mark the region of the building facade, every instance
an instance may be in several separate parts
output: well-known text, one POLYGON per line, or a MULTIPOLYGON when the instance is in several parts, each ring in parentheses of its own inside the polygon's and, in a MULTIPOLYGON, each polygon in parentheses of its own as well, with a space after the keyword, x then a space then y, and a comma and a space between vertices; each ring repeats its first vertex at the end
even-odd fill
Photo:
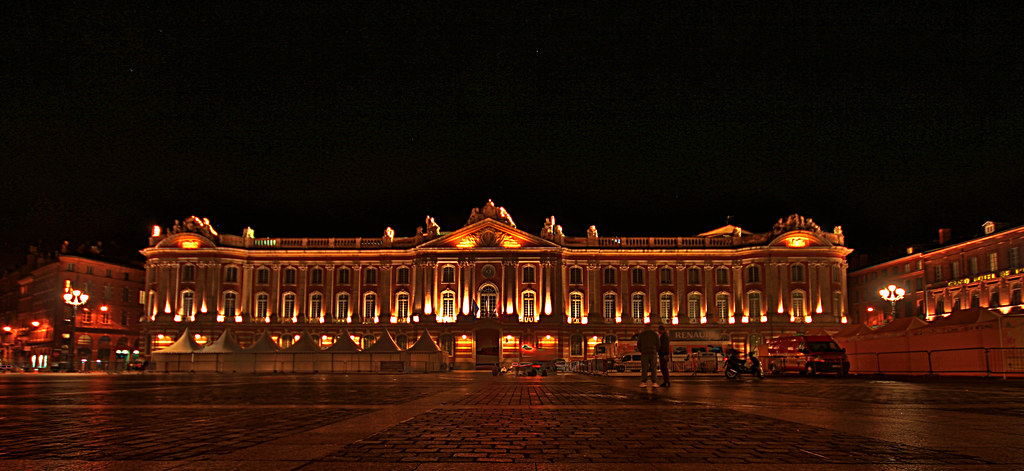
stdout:
POLYGON ((98 255, 59 253, 19 273, 9 288, 16 289, 17 307, 6 314, 0 335, 0 346, 4 360, 19 368, 42 371, 101 371, 123 369, 133 354, 138 355, 140 319, 143 313, 141 304, 144 272, 140 266, 107 260, 98 255), (77 306, 66 303, 63 295, 74 290, 86 294, 85 302, 77 306))
POLYGON ((381 238, 256 238, 248 228, 242 236, 218 234, 207 221, 192 217, 166 232, 157 226, 143 254, 146 258, 144 345, 150 351, 171 344, 187 327, 200 343, 214 340, 230 325, 243 347, 266 329, 281 347, 286 347, 305 330, 325 347, 346 333, 365 348, 388 331, 402 348, 409 347, 425 330, 453 358, 455 368, 483 368, 518 359, 526 345, 573 361, 590 357, 596 344, 629 339, 647 324, 666 324, 677 345, 727 346, 748 350, 770 336, 817 327, 838 330, 846 321, 846 249, 840 227, 826 233, 810 220, 795 215, 780 221, 766 233, 749 233, 731 225, 693 237, 600 237, 593 225, 583 237, 566 236, 551 216, 537 236, 518 229, 508 212, 490 202, 472 210, 468 221, 459 229, 444 233, 432 217, 411 237, 397 237, 389 227, 381 238))
POLYGON ((940 230, 938 247, 922 251, 908 250, 907 255, 881 263, 851 271, 849 277, 851 313, 855 321, 872 326, 883 325, 897 318, 914 316, 928 321, 962 309, 979 308, 997 309, 1004 314, 1022 311, 1021 289, 1024 282, 1024 266, 1021 261, 1021 251, 1024 247, 1024 226, 999 230, 994 222, 985 222, 982 236, 954 243, 948 241, 948 231, 940 230), (904 298, 893 303, 882 299, 878 291, 890 285, 901 288, 905 291, 904 298))

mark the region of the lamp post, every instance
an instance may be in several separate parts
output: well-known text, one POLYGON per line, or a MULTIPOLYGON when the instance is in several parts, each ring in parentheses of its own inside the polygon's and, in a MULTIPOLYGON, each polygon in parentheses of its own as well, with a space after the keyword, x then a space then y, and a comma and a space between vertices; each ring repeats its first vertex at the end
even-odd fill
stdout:
POLYGON ((887 287, 880 290, 879 295, 885 300, 891 302, 891 310, 890 315, 892 319, 895 319, 895 308, 896 302, 904 298, 905 290, 894 285, 888 285, 887 287))
POLYGON ((64 293, 63 298, 66 304, 73 306, 73 313, 71 319, 71 329, 69 353, 68 367, 68 371, 74 371, 75 367, 75 362, 77 359, 75 354, 76 348, 76 340, 75 335, 77 319, 77 307, 85 304, 89 298, 88 294, 76 289, 64 293))

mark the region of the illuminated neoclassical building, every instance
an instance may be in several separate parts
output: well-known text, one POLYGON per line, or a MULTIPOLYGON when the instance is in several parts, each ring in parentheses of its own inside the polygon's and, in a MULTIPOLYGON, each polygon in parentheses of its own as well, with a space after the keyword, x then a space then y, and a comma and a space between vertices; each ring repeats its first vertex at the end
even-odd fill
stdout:
POLYGON ((744 351, 771 336, 815 328, 838 330, 846 321, 846 249, 840 227, 826 233, 810 220, 796 215, 778 221, 768 232, 752 233, 731 225, 691 237, 601 237, 592 225, 585 236, 565 236, 552 215, 537 235, 518 229, 507 211, 489 201, 482 208, 474 208, 463 227, 447 232, 430 216, 413 237, 397 237, 389 227, 382 236, 361 238, 256 238, 248 228, 243 235, 217 234, 207 221, 193 217, 167 231, 156 227, 146 250, 146 301, 143 334, 150 352, 174 341, 187 327, 201 343, 214 340, 229 325, 244 346, 265 330, 284 348, 305 330, 325 347, 345 333, 366 347, 388 331, 402 349, 426 332, 451 355, 455 368, 480 368, 519 359, 524 345, 574 361, 591 357, 594 344, 629 339, 646 323, 665 324, 677 345, 697 347, 733 345, 744 351))

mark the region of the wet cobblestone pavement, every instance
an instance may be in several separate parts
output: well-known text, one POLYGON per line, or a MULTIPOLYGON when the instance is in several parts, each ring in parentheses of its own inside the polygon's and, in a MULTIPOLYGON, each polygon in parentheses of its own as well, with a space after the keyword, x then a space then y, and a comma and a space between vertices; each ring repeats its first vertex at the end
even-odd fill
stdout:
POLYGON ((1024 381, 983 379, 912 381, 870 378, 813 378, 789 377, 731 382, 717 376, 682 377, 669 388, 637 388, 634 376, 595 377, 569 374, 545 377, 495 377, 475 372, 431 375, 0 375, 0 469, 306 469, 446 469, 469 466, 488 469, 542 469, 568 467, 575 469, 764 469, 1024 469, 1024 381))

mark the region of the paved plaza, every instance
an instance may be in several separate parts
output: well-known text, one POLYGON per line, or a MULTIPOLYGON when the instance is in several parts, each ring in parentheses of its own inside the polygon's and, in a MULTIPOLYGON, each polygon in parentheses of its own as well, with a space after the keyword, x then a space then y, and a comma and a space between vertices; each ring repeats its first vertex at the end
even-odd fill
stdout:
POLYGON ((492 376, 487 373, 454 372, 438 374, 368 375, 0 374, 0 470, 206 470, 449 469, 718 469, 828 470, 839 469, 1024 469, 1024 381, 991 378, 935 379, 770 377, 764 380, 729 381, 718 375, 678 377, 669 388, 639 388, 636 375, 602 376, 563 374, 541 377, 492 376))

